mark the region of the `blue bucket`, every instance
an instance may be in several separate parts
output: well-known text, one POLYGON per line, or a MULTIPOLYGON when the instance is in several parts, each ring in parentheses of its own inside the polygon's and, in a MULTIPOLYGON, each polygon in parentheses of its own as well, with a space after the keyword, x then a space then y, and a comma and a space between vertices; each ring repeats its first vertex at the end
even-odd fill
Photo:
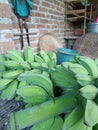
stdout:
POLYGON ((75 56, 80 54, 78 51, 70 49, 62 48, 58 48, 57 51, 57 64, 61 64, 62 62, 66 62, 71 60, 74 59, 75 56))

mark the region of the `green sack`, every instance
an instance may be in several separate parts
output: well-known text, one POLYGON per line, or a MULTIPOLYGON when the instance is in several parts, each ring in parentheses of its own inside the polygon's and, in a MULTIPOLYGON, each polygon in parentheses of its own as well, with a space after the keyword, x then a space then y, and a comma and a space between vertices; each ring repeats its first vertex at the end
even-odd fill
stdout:
POLYGON ((19 18, 25 18, 29 16, 31 11, 32 11, 33 1, 34 0, 12 0, 12 7, 16 16, 19 18))

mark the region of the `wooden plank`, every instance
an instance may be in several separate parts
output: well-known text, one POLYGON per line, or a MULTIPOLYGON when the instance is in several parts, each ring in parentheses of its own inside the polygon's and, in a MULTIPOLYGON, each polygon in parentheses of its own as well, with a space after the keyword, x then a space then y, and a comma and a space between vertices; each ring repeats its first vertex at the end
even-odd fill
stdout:
POLYGON ((70 21, 75 22, 73 21, 78 20, 85 17, 83 16, 79 16, 77 17, 73 17, 67 18, 67 21, 70 21))
POLYGON ((67 15, 74 14, 75 14, 78 13, 76 14, 85 13, 86 10, 84 9, 81 9, 77 10, 69 10, 67 11, 67 15))
MULTIPOLYGON (((84 19, 85 17, 85 16, 78 16, 76 17, 71 17, 67 18, 67 21, 72 21, 70 22, 79 21, 80 19, 84 19)), ((94 21, 94 19, 91 19, 87 17, 86 18, 86 20, 94 21)))
POLYGON ((14 36, 16 36, 27 35, 27 34, 30 35, 36 35, 38 33, 22 33, 24 34, 18 33, 20 34, 14 34, 14 36))
POLYGON ((78 36, 65 36, 64 38, 65 40, 69 40, 72 39, 73 40, 79 38, 78 36))

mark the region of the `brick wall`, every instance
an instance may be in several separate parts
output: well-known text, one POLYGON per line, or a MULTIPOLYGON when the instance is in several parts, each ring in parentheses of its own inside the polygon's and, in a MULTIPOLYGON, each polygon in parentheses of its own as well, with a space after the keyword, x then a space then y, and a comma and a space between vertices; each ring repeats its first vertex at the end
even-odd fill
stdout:
MULTIPOLYGON (((54 33, 58 38, 62 44, 64 44, 65 26, 65 5, 63 0, 34 0, 33 9, 27 21, 29 28, 29 32, 33 33, 35 34, 30 35, 30 40, 31 46, 35 49, 33 50, 38 51, 38 45, 39 37, 44 34, 50 32, 50 33, 54 33)), ((20 36, 15 36, 15 34, 19 34, 20 32, 18 25, 17 19, 15 15, 14 14, 11 9, 11 5, 10 0, 0 0, 0 53, 4 53, 11 48, 21 49, 20 48, 20 36)), ((26 47, 27 45, 27 43, 26 36, 24 36, 24 41, 26 47)), ((24 32, 25 34, 25 29, 24 32)))
POLYGON ((10 16, 11 12, 11 10, 9 4, 7 0, 0 0, 0 53, 6 53, 6 51, 10 49, 15 47, 14 44, 13 37, 12 24, 12 20, 10 16))

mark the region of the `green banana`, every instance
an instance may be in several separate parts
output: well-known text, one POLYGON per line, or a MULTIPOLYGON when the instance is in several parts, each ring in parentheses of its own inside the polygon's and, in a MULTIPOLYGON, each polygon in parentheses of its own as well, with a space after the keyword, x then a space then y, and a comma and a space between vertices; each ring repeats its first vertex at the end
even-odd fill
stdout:
POLYGON ((63 120, 60 116, 56 116, 58 117, 51 118, 38 123, 33 126, 30 130, 62 130, 63 120))
POLYGON ((81 75, 85 76, 88 75, 88 71, 81 65, 76 63, 67 62, 63 62, 62 65, 64 67, 70 71, 74 74, 77 75, 81 75))
POLYGON ((34 53, 32 48, 30 47, 26 47, 24 50, 23 54, 24 56, 25 61, 26 61, 31 64, 33 61, 34 63, 34 53))
POLYGON ((30 73, 26 74, 28 73, 25 73, 21 74, 18 78, 18 80, 22 81, 20 80, 26 80, 27 82, 28 83, 32 85, 37 85, 43 88, 45 89, 43 90, 46 90, 49 95, 52 96, 53 96, 53 85, 50 79, 47 77, 41 74, 33 74, 35 73, 29 74, 30 73))
POLYGON ((32 108, 29 108, 15 112, 14 112, 10 114, 9 125, 11 130, 20 130, 29 126, 34 125, 39 122, 43 121, 44 120, 48 120, 46 119, 52 118, 58 115, 59 115, 64 112, 66 113, 66 111, 68 111, 71 107, 71 109, 75 107, 77 103, 77 100, 73 97, 68 96, 64 95, 65 96, 61 96, 54 99, 54 100, 52 99, 48 101, 41 104, 36 105, 31 107, 32 108))
MULTIPOLYGON (((83 114, 83 109, 81 105, 77 105, 72 111, 73 112, 69 113, 67 117, 65 116, 63 127, 63 130, 68 130, 73 126, 82 118, 83 114)), ((75 130, 76 130, 76 129, 75 128, 75 130)))
POLYGON ((26 61, 21 62, 19 65, 21 66, 19 67, 25 70, 30 70, 31 68, 30 64, 26 61))
POLYGON ((34 61, 40 64, 46 62, 42 59, 43 58, 37 55, 34 56, 34 61))
POLYGON ((73 126, 68 129, 64 129, 67 130, 92 130, 92 127, 89 127, 85 125, 83 121, 83 117, 78 121, 77 121, 73 126))
POLYGON ((85 115, 84 120, 85 118, 85 124, 90 127, 92 127, 98 123, 98 105, 92 100, 87 100, 85 111, 85 115))
POLYGON ((45 90, 42 88, 38 86, 34 85, 27 85, 23 87, 17 89, 17 94, 22 96, 23 97, 36 96, 36 94, 41 95, 39 94, 43 94, 43 96, 46 95, 48 96, 45 90))
POLYGON ((31 64, 31 68, 34 69, 41 67, 40 66, 40 64, 36 62, 32 62, 31 64))
POLYGON ((89 57, 83 56, 78 56, 78 60, 79 64, 80 64, 86 68, 89 74, 90 75, 94 78, 97 78, 98 76, 98 68, 94 60, 89 57))
POLYGON ((10 79, 14 79, 18 77, 18 75, 19 75, 25 71, 21 69, 17 69, 19 70, 7 70, 3 72, 3 78, 10 79))
POLYGON ((23 80, 19 82, 18 89, 20 88, 28 85, 26 81, 24 80, 23 80))
POLYGON ((52 52, 48 52, 47 55, 49 56, 50 60, 48 63, 48 67, 51 68, 55 67, 57 63, 57 58, 56 53, 52 52))
POLYGON ((44 62, 48 63, 50 60, 49 56, 47 54, 44 50, 40 50, 38 54, 40 56, 43 58, 44 62))
POLYGON ((6 88, 7 86, 13 79, 7 79, 1 78, 0 81, 0 90, 2 90, 6 88))
POLYGON ((22 53, 15 49, 11 49, 11 51, 10 49, 6 55, 8 58, 19 63, 24 61, 24 59, 22 55, 22 53))
POLYGON ((98 88, 95 87, 97 86, 91 85, 87 85, 81 88, 80 89, 79 91, 81 95, 87 99, 91 99, 91 100, 95 98, 98 92, 98 88))
POLYGON ((41 63, 40 65, 40 69, 48 69, 48 67, 47 63, 43 62, 45 63, 41 63))
POLYGON ((93 78, 94 77, 92 77, 89 75, 76 75, 75 78, 78 83, 82 86, 85 86, 91 84, 95 84, 95 82, 93 78))
POLYGON ((38 86, 33 85, 30 85, 22 87, 18 89, 17 90, 17 94, 21 96, 22 98, 23 96, 24 102, 29 103, 34 105, 35 104, 43 103, 44 102, 48 100, 49 98, 49 97, 46 91, 42 88, 38 86))
POLYGON ((18 85, 18 81, 17 80, 13 80, 12 82, 8 84, 6 88, 2 91, 1 98, 4 99, 10 100, 14 98, 16 90, 18 85))
POLYGON ((57 62, 57 56, 55 52, 48 52, 47 55, 49 56, 50 60, 54 60, 56 64, 57 62))
POLYGON ((47 64, 48 64, 48 68, 50 69, 56 67, 56 63, 55 60, 51 59, 47 64))
POLYGON ((5 61, 4 62, 4 66, 8 69, 19 69, 20 67, 19 63, 16 61, 11 60, 7 60, 5 61))
POLYGON ((64 69, 64 68, 60 66, 61 67, 55 68, 57 69, 51 72, 51 77, 52 81, 56 84, 54 85, 61 87, 63 89, 71 89, 77 86, 77 83, 75 79, 73 74, 72 74, 68 71, 64 69))
POLYGON ((23 97, 23 102, 26 102, 24 103, 35 105, 43 103, 48 100, 49 100, 48 96, 47 98, 44 96, 42 97, 38 95, 39 96, 35 96, 23 97))

